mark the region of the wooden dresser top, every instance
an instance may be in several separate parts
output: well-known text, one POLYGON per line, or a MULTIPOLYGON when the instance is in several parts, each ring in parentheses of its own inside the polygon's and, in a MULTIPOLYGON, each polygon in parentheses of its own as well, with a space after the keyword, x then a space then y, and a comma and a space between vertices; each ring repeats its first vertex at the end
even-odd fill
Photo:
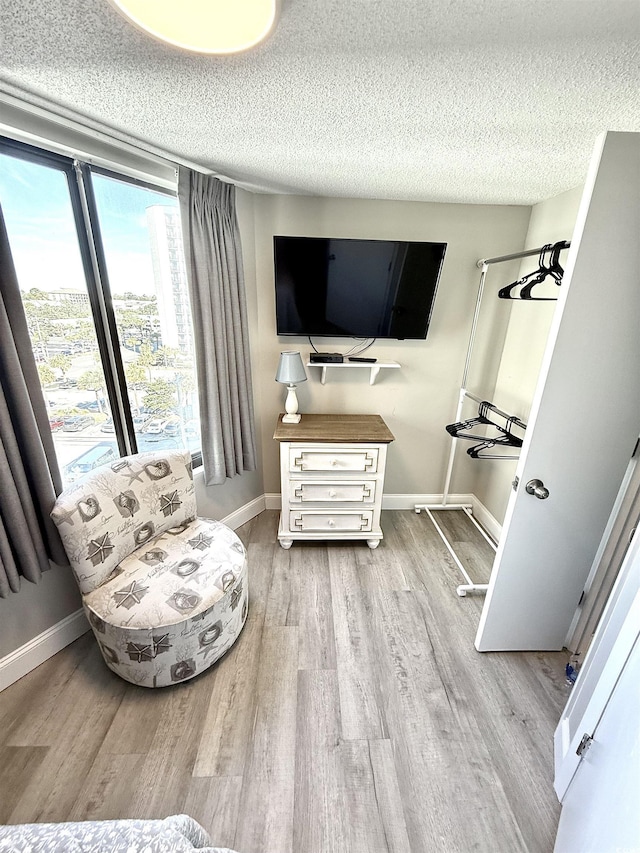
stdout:
POLYGON ((338 443, 391 443, 395 438, 380 415, 316 414, 302 414, 299 424, 282 424, 283 412, 279 416, 273 439, 280 441, 338 443))

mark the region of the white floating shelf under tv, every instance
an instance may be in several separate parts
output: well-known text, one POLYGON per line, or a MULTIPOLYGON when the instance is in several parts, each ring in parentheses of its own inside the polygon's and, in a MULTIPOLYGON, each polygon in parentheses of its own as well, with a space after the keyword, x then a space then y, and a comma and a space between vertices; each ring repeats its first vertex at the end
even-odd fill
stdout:
POLYGON ((396 362, 380 362, 370 363, 345 361, 341 363, 327 363, 307 361, 306 367, 321 368, 321 375, 320 380, 322 385, 326 384, 327 370, 332 369, 366 369, 370 371, 369 380, 369 384, 373 386, 381 369, 398 369, 402 366, 396 362))

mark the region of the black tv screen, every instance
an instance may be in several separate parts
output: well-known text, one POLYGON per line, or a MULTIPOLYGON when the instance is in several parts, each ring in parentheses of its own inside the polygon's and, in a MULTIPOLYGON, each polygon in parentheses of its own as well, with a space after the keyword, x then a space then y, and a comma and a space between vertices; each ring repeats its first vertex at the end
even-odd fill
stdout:
POLYGON ((421 339, 426 338, 447 243, 282 236, 274 236, 277 335, 326 336, 368 338, 421 339))

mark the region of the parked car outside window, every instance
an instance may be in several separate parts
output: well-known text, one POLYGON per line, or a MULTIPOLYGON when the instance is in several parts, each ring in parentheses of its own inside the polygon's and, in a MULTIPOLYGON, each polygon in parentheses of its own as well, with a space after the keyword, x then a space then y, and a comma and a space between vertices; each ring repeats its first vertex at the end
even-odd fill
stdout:
POLYGON ((173 419, 165 422, 164 427, 164 431, 165 435, 170 436, 176 436, 180 435, 181 427, 181 421, 177 419, 173 419))
POLYGON ((158 434, 162 433, 163 429, 163 422, 159 419, 151 419, 146 422, 143 426, 141 430, 142 433, 151 434, 158 434))
POLYGON ((74 416, 68 416, 63 419, 63 423, 62 432, 78 432, 96 424, 92 416, 76 415, 74 416))

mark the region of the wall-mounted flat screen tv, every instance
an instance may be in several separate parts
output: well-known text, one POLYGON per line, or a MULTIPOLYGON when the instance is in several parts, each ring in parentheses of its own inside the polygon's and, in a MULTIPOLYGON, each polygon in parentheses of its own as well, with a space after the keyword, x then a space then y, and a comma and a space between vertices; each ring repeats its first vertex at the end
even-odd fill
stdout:
POLYGON ((422 339, 426 338, 447 243, 431 242, 274 236, 277 335, 285 335, 407 339, 422 339))

